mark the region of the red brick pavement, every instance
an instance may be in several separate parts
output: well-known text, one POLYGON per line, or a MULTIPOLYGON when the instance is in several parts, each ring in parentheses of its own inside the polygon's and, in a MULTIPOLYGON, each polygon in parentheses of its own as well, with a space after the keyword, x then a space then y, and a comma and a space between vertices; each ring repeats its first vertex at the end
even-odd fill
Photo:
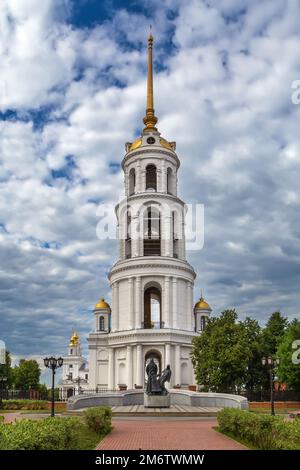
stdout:
POLYGON ((149 450, 151 449, 160 450, 245 450, 245 447, 239 443, 219 433, 212 428, 217 425, 217 420, 206 420, 202 419, 196 420, 120 420, 115 419, 113 423, 114 428, 112 432, 103 439, 97 447, 98 450, 125 450, 129 449, 138 450, 149 450))

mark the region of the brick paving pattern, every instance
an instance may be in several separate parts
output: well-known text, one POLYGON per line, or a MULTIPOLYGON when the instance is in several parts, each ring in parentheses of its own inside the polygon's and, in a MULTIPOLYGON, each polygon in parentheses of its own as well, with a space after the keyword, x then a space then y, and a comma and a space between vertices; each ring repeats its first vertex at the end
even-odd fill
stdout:
POLYGON ((213 419, 209 420, 205 419, 201 420, 146 420, 141 419, 137 420, 121 420, 115 419, 113 422, 114 429, 110 434, 103 439, 97 447, 98 450, 125 450, 129 449, 136 450, 236 450, 245 450, 246 448, 241 444, 215 431, 213 427, 217 425, 217 421, 213 419))

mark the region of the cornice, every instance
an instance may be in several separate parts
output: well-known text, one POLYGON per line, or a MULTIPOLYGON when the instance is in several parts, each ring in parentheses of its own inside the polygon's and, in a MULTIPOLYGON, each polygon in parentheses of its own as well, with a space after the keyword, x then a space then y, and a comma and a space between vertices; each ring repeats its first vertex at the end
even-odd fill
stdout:
MULTIPOLYGON (((110 281, 111 276, 116 274, 122 272, 135 269, 141 269, 145 268, 146 269, 161 268, 166 269, 166 264, 159 262, 156 263, 146 262, 145 257, 139 257, 135 258, 130 258, 129 260, 121 261, 117 262, 111 269, 110 273, 108 274, 108 278, 110 281), (145 263, 139 264, 134 262, 140 260, 143 259, 145 263), (123 265, 118 265, 125 262, 128 263, 123 265)), ((186 266, 178 265, 178 260, 170 257, 170 258, 165 257, 164 260, 167 262, 173 261, 172 265, 168 265, 173 269, 175 269, 179 271, 183 271, 188 273, 192 275, 194 280, 196 278, 196 274, 193 268, 186 262, 186 266)))
MULTIPOLYGON (((133 158, 133 157, 145 154, 152 154, 153 158, 155 158, 155 154, 167 155, 174 159, 175 159, 176 162, 179 169, 180 165, 180 161, 178 157, 174 152, 157 148, 151 147, 153 148, 145 149, 139 149, 129 153, 125 155, 122 162, 122 166, 123 170, 125 165, 129 159, 133 158)), ((159 158, 159 155, 158 156, 157 158, 159 158)))

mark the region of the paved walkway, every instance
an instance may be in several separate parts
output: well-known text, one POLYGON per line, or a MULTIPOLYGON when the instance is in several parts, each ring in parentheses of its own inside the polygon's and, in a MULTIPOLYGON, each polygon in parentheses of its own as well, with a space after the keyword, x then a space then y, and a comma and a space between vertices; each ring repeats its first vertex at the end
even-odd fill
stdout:
POLYGON ((167 418, 163 419, 151 419, 145 418, 143 419, 121 420, 117 419, 113 420, 114 430, 103 439, 97 447, 98 450, 127 450, 127 449, 140 450, 243 450, 247 449, 243 445, 215 431, 213 427, 217 425, 216 419, 206 419, 182 420, 167 418))

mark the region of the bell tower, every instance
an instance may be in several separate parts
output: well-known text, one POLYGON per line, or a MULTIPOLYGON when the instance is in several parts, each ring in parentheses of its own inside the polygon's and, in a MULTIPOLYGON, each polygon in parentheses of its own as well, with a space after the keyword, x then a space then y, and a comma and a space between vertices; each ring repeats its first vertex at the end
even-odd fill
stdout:
POLYGON ((177 196, 177 178, 180 162, 176 152, 176 144, 163 138, 158 130, 154 107, 152 50, 154 45, 151 31, 148 40, 148 70, 146 112, 143 121, 145 126, 140 136, 133 142, 126 143, 122 167, 124 174, 125 198, 117 204, 116 209, 119 251, 119 259, 112 267, 108 277, 112 290, 111 328, 99 333, 97 325, 94 332, 89 335, 90 363, 90 388, 105 387, 110 390, 126 385, 128 389, 144 387, 145 369, 147 362, 152 358, 157 362, 159 372, 170 363, 172 374, 171 386, 177 385, 183 387, 195 383, 190 356, 192 339, 196 332, 193 295, 195 272, 186 259, 185 246, 185 203, 177 196))

